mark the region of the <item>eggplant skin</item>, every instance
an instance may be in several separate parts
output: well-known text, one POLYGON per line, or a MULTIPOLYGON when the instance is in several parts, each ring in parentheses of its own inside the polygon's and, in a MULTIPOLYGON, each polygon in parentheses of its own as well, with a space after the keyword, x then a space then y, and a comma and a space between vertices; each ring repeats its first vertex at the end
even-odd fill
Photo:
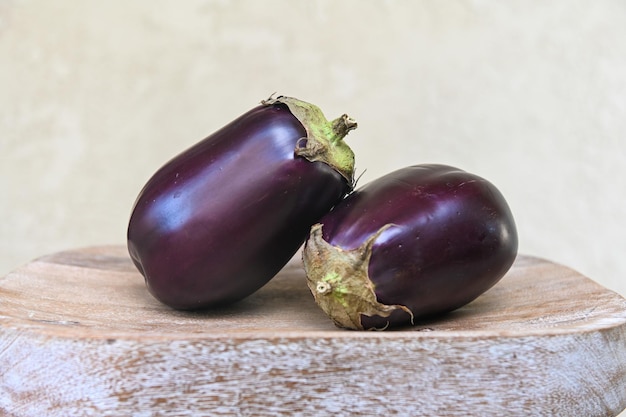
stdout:
POLYGON ((507 272, 516 258, 518 247, 518 234, 512 213, 503 196, 495 186, 481 177, 450 166, 430 164, 413 166, 397 170, 365 185, 351 194, 320 220, 323 239, 331 245, 346 250, 354 250, 387 225, 391 225, 376 237, 372 246, 367 272, 375 290, 376 299, 382 304, 406 306, 412 313, 413 318, 399 308, 388 317, 372 316, 361 318, 364 328, 379 328, 408 324, 415 319, 429 317, 454 310, 470 302, 496 284, 507 272))
POLYGON ((171 308, 188 310, 209 308, 235 302, 251 294, 268 282, 292 257, 307 237, 310 226, 326 213, 351 190, 351 184, 335 170, 323 162, 311 162, 293 154, 299 140, 307 136, 305 128, 283 103, 256 107, 170 160, 151 177, 138 196, 131 214, 127 234, 127 245, 132 260, 144 277, 150 294, 171 308))

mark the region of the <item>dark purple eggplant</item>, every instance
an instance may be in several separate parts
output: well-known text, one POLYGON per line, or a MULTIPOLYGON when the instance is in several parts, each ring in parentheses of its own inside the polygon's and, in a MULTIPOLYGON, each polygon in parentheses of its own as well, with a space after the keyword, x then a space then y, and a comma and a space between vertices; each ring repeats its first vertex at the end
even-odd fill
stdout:
POLYGON ((371 182, 353 192, 312 227, 303 254, 308 284, 317 303, 338 327, 353 329, 378 329, 411 324, 417 320, 450 312, 470 302, 496 284, 510 268, 517 254, 518 236, 512 213, 504 198, 494 185, 479 176, 446 165, 417 165, 395 171, 371 182))
POLYGON ((268 282, 291 258, 306 239, 311 226, 352 190, 354 155, 342 139, 357 123, 346 115, 329 122, 317 107, 293 98, 283 96, 267 100, 169 161, 151 177, 138 196, 129 221, 127 236, 128 249, 132 260, 143 276, 151 294, 163 303, 177 309, 202 309, 235 302, 251 294, 268 282))

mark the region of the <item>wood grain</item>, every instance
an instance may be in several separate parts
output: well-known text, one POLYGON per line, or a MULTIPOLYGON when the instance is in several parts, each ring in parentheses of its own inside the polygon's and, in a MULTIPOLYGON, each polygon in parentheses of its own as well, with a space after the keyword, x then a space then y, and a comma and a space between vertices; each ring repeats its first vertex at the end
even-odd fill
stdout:
POLYGON ((123 246, 82 248, 41 257, 0 279, 0 414, 11 416, 332 416, 460 416, 615 416, 626 407, 626 300, 570 269, 544 260, 521 255, 503 281, 472 303, 444 317, 398 331, 359 332, 336 329, 312 301, 298 258, 293 260, 275 279, 254 295, 232 307, 198 313, 176 312, 158 303, 147 292, 141 276, 132 265, 123 246))

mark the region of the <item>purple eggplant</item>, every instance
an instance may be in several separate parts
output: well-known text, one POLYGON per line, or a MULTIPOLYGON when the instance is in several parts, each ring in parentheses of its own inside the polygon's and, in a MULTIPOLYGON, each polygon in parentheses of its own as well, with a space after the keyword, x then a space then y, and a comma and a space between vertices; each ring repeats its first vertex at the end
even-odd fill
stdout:
POLYGON ((311 227, 353 188, 354 155, 342 138, 357 126, 354 120, 345 115, 328 122, 318 107, 293 98, 283 96, 267 100, 167 162, 151 177, 138 196, 129 221, 127 236, 128 250, 134 263, 143 276, 151 294, 163 303, 177 309, 203 309, 235 302, 249 295, 267 283, 288 261, 303 243, 311 227))
POLYGON ((338 327, 353 329, 377 329, 405 325, 454 310, 470 302, 496 284, 510 268, 517 254, 518 242, 517 232, 512 213, 504 198, 494 185, 479 176, 446 165, 417 165, 395 171, 371 182, 353 192, 312 227, 303 254, 308 285, 317 303, 338 327))

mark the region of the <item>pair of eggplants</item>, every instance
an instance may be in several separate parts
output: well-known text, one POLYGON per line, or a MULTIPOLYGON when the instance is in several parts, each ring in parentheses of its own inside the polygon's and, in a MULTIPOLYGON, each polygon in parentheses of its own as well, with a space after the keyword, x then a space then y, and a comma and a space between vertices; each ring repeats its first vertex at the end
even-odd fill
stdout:
POLYGON ((317 304, 338 327, 353 329, 381 329, 412 324, 417 320, 449 312, 468 303, 497 283, 511 267, 517 254, 518 240, 513 215, 502 194, 486 179, 447 165, 415 165, 395 171, 354 190, 354 154, 342 139, 358 125, 347 114, 329 122, 318 107, 294 98, 281 96, 267 100, 167 162, 150 179, 137 197, 129 223, 127 239, 129 253, 153 296, 171 308, 187 310, 205 309, 233 303, 255 292, 276 275, 304 243, 303 260, 307 282, 317 304))

